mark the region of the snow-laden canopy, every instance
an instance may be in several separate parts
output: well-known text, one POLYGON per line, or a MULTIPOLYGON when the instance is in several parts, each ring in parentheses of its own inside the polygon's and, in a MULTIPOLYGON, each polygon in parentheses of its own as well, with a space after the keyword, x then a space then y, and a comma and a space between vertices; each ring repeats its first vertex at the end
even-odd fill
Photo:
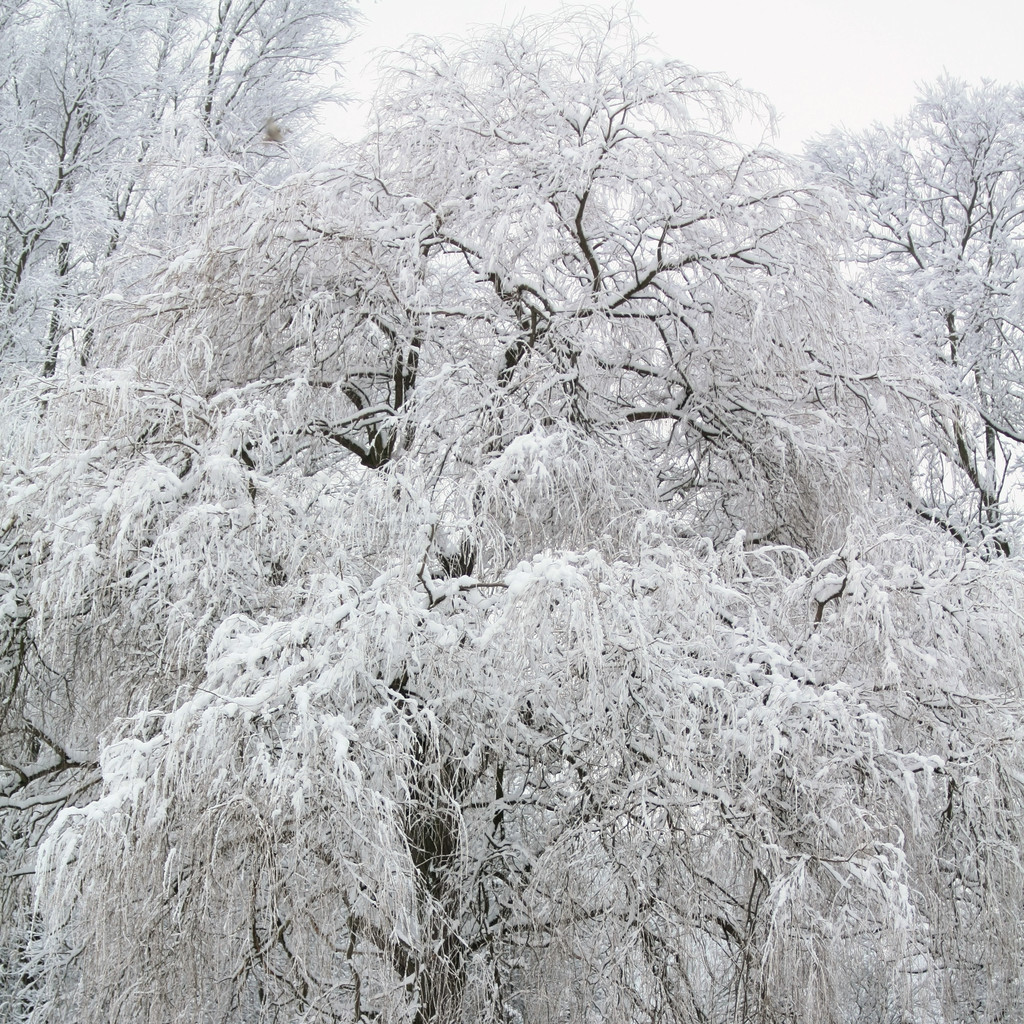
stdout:
POLYGON ((757 104, 728 82, 650 57, 625 25, 585 12, 553 26, 529 21, 450 50, 424 41, 395 58, 373 133, 338 160, 270 186, 232 174, 206 183, 173 233, 163 225, 114 267, 95 317, 92 364, 9 389, 5 403, 2 639, 12 681, 3 695, 5 857, 34 876, 34 895, 14 885, 6 955, 24 979, 12 996, 28 1020, 872 1022, 906 1009, 917 1021, 991 1020, 1020 1002, 1022 576, 1016 561, 973 548, 915 513, 919 422, 943 404, 942 385, 851 297, 839 266, 844 208, 783 155, 731 142, 729 114, 757 104))

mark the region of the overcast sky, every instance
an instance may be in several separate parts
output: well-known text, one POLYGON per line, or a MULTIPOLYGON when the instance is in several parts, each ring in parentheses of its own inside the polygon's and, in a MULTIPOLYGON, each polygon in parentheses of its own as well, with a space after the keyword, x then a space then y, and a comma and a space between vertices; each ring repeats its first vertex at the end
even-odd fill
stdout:
MULTIPOLYGON (((635 0, 632 6, 660 50, 704 70, 721 71, 766 94, 781 115, 779 146, 796 151, 807 137, 839 123, 854 129, 897 116, 912 104, 917 83, 934 79, 944 72, 973 81, 1024 82, 1024 3, 996 0, 796 0, 635 0)), ((364 20, 346 56, 350 93, 367 95, 373 78, 363 70, 374 49, 398 46, 409 34, 460 35, 471 25, 510 21, 524 13, 556 12, 563 4, 558 0, 501 0, 361 0, 364 20)), ((360 120, 359 108, 353 105, 341 131, 353 135, 360 120)))

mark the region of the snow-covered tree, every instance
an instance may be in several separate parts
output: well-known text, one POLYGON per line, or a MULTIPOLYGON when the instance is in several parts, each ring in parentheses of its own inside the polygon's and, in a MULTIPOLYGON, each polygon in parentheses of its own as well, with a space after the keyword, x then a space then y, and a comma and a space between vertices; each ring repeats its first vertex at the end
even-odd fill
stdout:
POLYGON ((117 0, 19 0, 0 4, 0 167, 0 355, 7 364, 30 364, 52 374, 62 346, 72 345, 81 359, 89 349, 89 292, 95 289, 98 269, 136 224, 166 214, 168 203, 181 204, 181 194, 168 188, 200 155, 224 155, 251 168, 280 155, 283 132, 302 134, 316 105, 330 93, 323 73, 335 56, 341 26, 353 17, 349 0, 117 0))
POLYGON ((973 87, 947 77, 926 88, 908 116, 891 127, 878 126, 860 135, 836 132, 812 146, 812 156, 850 197, 858 220, 855 258, 861 266, 856 281, 863 295, 905 334, 917 339, 922 359, 935 367, 957 404, 936 417, 919 512, 966 540, 980 539, 994 549, 1007 553, 1014 535, 1015 509, 1009 495, 1019 470, 1024 388, 1019 356, 1024 342, 1024 90, 987 83, 973 87))
POLYGON ((514 26, 450 49, 424 40, 393 58, 369 137, 336 163, 277 183, 221 179, 159 243, 124 247, 95 331, 93 365, 9 390, 5 397, 3 619, 10 672, 3 727, 22 744, 5 757, 4 843, 34 877, 34 902, 20 911, 19 1011, 30 1020, 410 1021, 864 1022, 906 1011, 919 1021, 994 1020, 1019 1003, 1021 870, 1020 571, 1014 559, 987 561, 907 511, 917 465, 911 429, 927 396, 884 334, 865 329, 838 268, 843 211, 781 154, 731 141, 729 114, 759 105, 728 82, 648 55, 627 20, 588 12, 514 26))

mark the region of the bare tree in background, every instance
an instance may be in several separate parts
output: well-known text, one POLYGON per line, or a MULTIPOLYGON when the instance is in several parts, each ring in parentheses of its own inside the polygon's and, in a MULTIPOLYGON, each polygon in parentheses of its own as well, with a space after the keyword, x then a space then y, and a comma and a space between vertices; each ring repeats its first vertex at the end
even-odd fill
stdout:
POLYGON ((857 288, 901 333, 916 340, 921 356, 955 399, 954 406, 932 420, 932 441, 922 475, 920 514, 942 524, 952 534, 1007 554, 1015 535, 1016 510, 1009 496, 1019 468, 1020 444, 1024 439, 1024 217, 1024 91, 988 83, 975 88, 949 78, 928 87, 908 116, 891 127, 878 127, 859 135, 835 133, 812 146, 812 156, 851 199, 857 218, 857 288))
POLYGON ((4 2, 0 18, 0 48, 4 66, 0 86, 0 354, 8 368, 27 365, 52 375, 63 347, 71 357, 85 358, 89 347, 91 310, 100 267, 133 229, 167 212, 167 185, 197 161, 222 159, 249 173, 268 160, 262 126, 275 117, 300 139, 317 105, 330 95, 325 75, 354 9, 346 0, 194 0, 188 3, 142 0, 104 4, 88 0, 4 2))

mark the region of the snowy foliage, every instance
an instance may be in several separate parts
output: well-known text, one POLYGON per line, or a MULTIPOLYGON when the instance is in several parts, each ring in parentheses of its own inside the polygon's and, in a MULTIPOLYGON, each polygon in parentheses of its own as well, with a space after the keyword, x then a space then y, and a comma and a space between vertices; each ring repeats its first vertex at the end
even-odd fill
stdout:
POLYGON ((34 877, 33 892, 8 884, 8 1016, 31 1021, 714 1022, 997 1021, 1020 1004, 1024 732, 1021 728, 1023 574, 1016 560, 973 549, 912 511, 921 437, 940 380, 924 379, 890 333, 870 330, 838 269, 844 208, 781 154, 732 142, 729 116, 759 104, 726 81, 647 56, 628 21, 586 11, 552 24, 527 21, 450 49, 422 40, 395 57, 370 136, 335 162, 279 181, 197 171, 207 186, 176 231, 124 246, 107 268, 91 364, 6 390, 0 566, 4 857, 34 877))

